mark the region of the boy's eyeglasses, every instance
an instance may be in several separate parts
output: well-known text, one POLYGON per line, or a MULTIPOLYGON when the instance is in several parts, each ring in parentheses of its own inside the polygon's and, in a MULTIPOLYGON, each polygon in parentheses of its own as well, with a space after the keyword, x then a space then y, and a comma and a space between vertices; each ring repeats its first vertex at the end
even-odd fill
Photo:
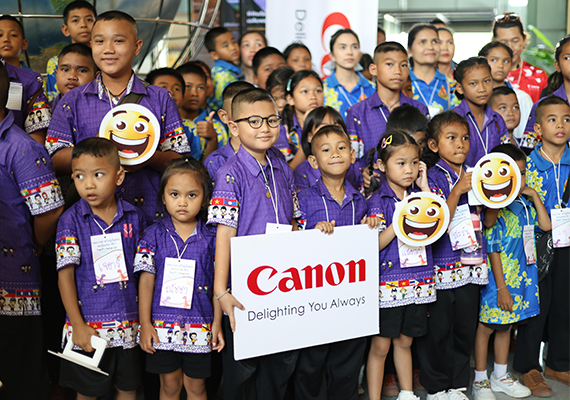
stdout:
POLYGON ((271 115, 267 117, 263 117, 255 115, 249 117, 238 119, 234 121, 236 123, 244 121, 248 122, 251 128, 256 129, 260 129, 263 124, 263 120, 267 121, 267 125, 271 128, 275 128, 279 127, 282 119, 280 115, 271 115))
POLYGON ((495 19, 494 17, 496 23, 503 23, 516 21, 520 21, 520 17, 517 13, 511 12, 513 13, 508 13, 500 15, 495 16, 495 19))

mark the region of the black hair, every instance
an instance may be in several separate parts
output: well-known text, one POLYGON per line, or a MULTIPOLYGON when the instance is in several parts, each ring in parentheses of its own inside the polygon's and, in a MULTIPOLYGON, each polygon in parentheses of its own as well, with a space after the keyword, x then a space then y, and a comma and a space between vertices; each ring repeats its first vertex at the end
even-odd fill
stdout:
POLYGON ((307 46, 301 43, 295 42, 297 43, 292 43, 286 47, 284 51, 283 52, 283 56, 286 62, 289 57, 292 51, 299 48, 304 49, 308 52, 312 59, 312 54, 307 46))
POLYGON ((539 102, 535 110, 535 117, 536 123, 541 124, 545 108, 552 105, 566 105, 568 108, 568 102, 560 97, 553 95, 551 95, 539 101, 539 102))
POLYGON ((526 161, 527 156, 520 148, 513 144, 500 144, 491 149, 491 153, 500 153, 505 154, 512 158, 515 162, 522 161, 526 161))
POLYGON ((374 63, 373 59, 372 58, 369 54, 365 53, 363 53, 359 62, 364 71, 369 71, 369 66, 374 63))
POLYGON ((61 60, 64 56, 68 54, 73 53, 79 54, 88 58, 91 62, 93 66, 94 74, 99 70, 94 60, 92 55, 92 51, 90 47, 84 44, 80 43, 73 43, 68 45, 63 48, 59 55, 59 60, 61 60))
POLYGON ((231 114, 234 119, 239 115, 238 111, 241 105, 248 105, 263 101, 270 102, 277 108, 277 107, 273 98, 265 89, 257 88, 250 88, 252 89, 247 89, 240 92, 233 98, 231 108, 231 114))
POLYGON ((213 28, 212 28, 207 32, 205 36, 204 43, 208 51, 208 52, 212 52, 216 50, 216 44, 215 42, 218 37, 231 31, 224 27, 215 27, 213 28))
POLYGON ((63 12, 63 16, 64 24, 67 25, 70 12, 75 10, 82 9, 86 9, 90 11, 95 19, 97 13, 95 7, 90 3, 86 1, 82 0, 75 0, 66 5, 63 12))
POLYGON ((438 18, 435 18, 432 20, 428 22, 433 25, 438 24, 442 24, 447 26, 447 24, 442 20, 438 18))
POLYGON ((491 104, 493 101, 497 96, 506 95, 516 95, 515 91, 507 86, 498 86, 500 87, 495 87, 493 90, 490 98, 488 104, 491 104))
POLYGON ((428 122, 428 118, 417 108, 408 104, 404 104, 393 109, 388 117, 386 124, 386 130, 394 129, 398 130, 402 130, 412 135, 419 131, 425 132, 427 130, 428 122))
POLYGON ((492 30, 494 40, 497 36, 497 29, 502 28, 509 29, 507 28, 517 27, 519 30, 523 39, 526 39, 526 34, 525 34, 523 25, 520 19, 516 13, 512 12, 504 12, 503 15, 503 19, 499 21, 495 19, 492 30))
POLYGON ((309 113, 305 119, 301 137, 301 147, 306 157, 312 154, 311 147, 309 140, 309 136, 315 127, 319 127, 327 115, 331 116, 337 125, 339 125, 346 133, 347 129, 344 120, 339 112, 335 109, 329 106, 322 106, 314 109, 309 113))
POLYGON ((15 22, 19 27, 21 35, 25 38, 25 35, 23 26, 21 22, 16 18, 8 14, 2 14, 4 15, 0 15, 0 21, 5 20, 15 22))
POLYGON ((269 56, 274 55, 278 55, 282 57, 284 61, 285 59, 282 53, 277 49, 273 47, 266 47, 256 52, 252 61, 252 68, 254 75, 257 75, 257 72, 263 60, 269 56))
POLYGON ((337 125, 326 125, 322 127, 314 134, 314 135, 311 142, 311 155, 312 153, 312 144, 315 143, 316 139, 317 139, 322 136, 327 136, 332 133, 342 136, 346 137, 347 140, 350 148, 350 139, 348 135, 345 130, 341 127, 337 125))
POLYGON ((208 208, 213 190, 213 185, 208 172, 204 165, 192 157, 184 157, 171 160, 168 164, 162 175, 159 186, 157 202, 161 202, 164 195, 166 185, 171 177, 177 174, 189 174, 193 175, 197 182, 202 186, 204 194, 203 203, 196 217, 198 219, 206 222, 208 214, 208 208))
POLYGON ((283 90, 284 94, 286 91, 286 85, 289 80, 294 73, 294 71, 289 67, 280 67, 272 72, 267 79, 266 84, 266 90, 271 93, 272 89, 279 87, 283 90))
POLYGON ((332 54, 334 45, 340 36, 344 34, 349 34, 353 35, 356 39, 358 44, 360 45, 360 43, 358 35, 353 30, 349 28, 345 28, 345 29, 338 30, 335 34, 333 34, 330 40, 330 45, 329 49, 332 54))
POLYGON ((117 148, 113 142, 105 138, 97 137, 92 137, 81 141, 72 148, 71 161, 73 164, 73 160, 78 158, 82 155, 88 155, 99 158, 102 157, 107 157, 110 164, 115 166, 118 170, 120 167, 120 161, 117 148))
POLYGON ((248 30, 239 38, 239 42, 238 42, 241 49, 241 47, 242 43, 245 36, 255 33, 262 37, 265 46, 267 46, 267 40, 265 36, 262 31, 252 30, 248 30))
MULTIPOLYGON (((548 78, 548 83, 541 96, 547 96, 551 95, 564 84, 564 77, 561 71, 554 71, 548 78)), ((563 47, 570 41, 570 35, 567 35, 558 42, 555 49, 555 60, 559 63, 563 47)))
POLYGON ((202 60, 196 59, 192 61, 191 62, 200 66, 201 66, 205 73, 207 78, 209 77, 211 80, 211 69, 206 62, 205 62, 202 60))
POLYGON ((8 73, 4 62, 0 62, 0 109, 4 109, 7 103, 8 96, 9 92, 10 82, 8 73))
POLYGON ((110 10, 112 11, 107 11, 97 16, 96 20, 94 25, 101 21, 108 21, 115 20, 124 21, 130 24, 134 30, 135 34, 135 40, 138 40, 138 27, 136 22, 132 16, 122 11, 118 10, 110 10))
POLYGON ((146 80, 149 84, 154 85, 157 79, 161 76, 169 76, 173 77, 179 81, 181 85, 182 89, 182 95, 184 95, 185 89, 185 81, 180 72, 172 68, 161 68, 150 71, 146 76, 146 80))
POLYGON ((223 103, 224 102, 229 99, 233 99, 238 93, 244 90, 255 88, 251 83, 244 81, 237 81, 233 82, 226 86, 222 94, 223 103))
POLYGON ((431 30, 437 34, 438 33, 437 29, 434 25, 425 23, 420 23, 413 25, 408 32, 408 48, 411 49, 414 41, 415 41, 416 37, 421 31, 426 30, 431 30))
POLYGON ((383 36, 386 36, 386 33, 384 29, 379 25, 377 27, 377 33, 381 33, 385 35, 383 36))
POLYGON ((197 75, 206 82, 207 81, 207 77, 205 72, 204 71, 201 66, 194 62, 187 62, 176 68, 176 71, 181 75, 189 74, 193 74, 197 75))
MULTIPOLYGON (((311 70, 301 70, 294 73, 290 78, 286 84, 285 90, 285 94, 293 96, 293 93, 298 84, 303 80, 307 78, 312 77, 316 79, 320 84, 322 89, 323 85, 319 75, 315 71, 311 70)), ((286 104, 282 111, 283 117, 283 124, 290 130, 293 126, 293 116, 295 112, 294 106, 286 104)))
POLYGON ((374 51, 374 57, 375 57, 380 54, 394 51, 398 51, 404 53, 407 57, 408 53, 407 50, 400 43, 392 41, 385 41, 376 46, 375 50, 374 51))
MULTIPOLYGON (((491 69, 489 64, 486 58, 482 57, 471 57, 458 63, 454 72, 454 77, 457 83, 462 84, 463 81, 468 71, 473 68, 482 66, 487 68, 491 75, 491 69)), ((463 99, 465 97, 456 91, 456 94, 459 99, 463 99)))
POLYGON ((450 28, 446 27, 436 27, 438 34, 439 36, 439 32, 444 31, 448 32, 453 38, 453 32, 450 28))
POLYGON ((370 150, 377 150, 367 152, 368 162, 368 166, 370 177, 370 181, 369 192, 374 192, 379 188, 380 183, 373 175, 376 153, 378 154, 378 159, 382 161, 385 166, 399 146, 410 145, 415 146, 418 150, 418 156, 419 154, 419 147, 415 138, 404 131, 396 129, 392 129, 390 130, 386 130, 380 139, 376 148, 370 150))
POLYGON ((426 132, 426 142, 422 154, 423 161, 425 162, 427 167, 430 168, 436 164, 440 157, 438 153, 433 152, 429 147, 428 143, 431 138, 437 143, 439 143, 440 135, 443 129, 448 126, 454 124, 462 125, 468 134, 470 132, 469 125, 463 116, 453 111, 444 111, 433 117, 429 122, 426 132))
POLYGON ((499 47, 502 48, 507 51, 509 55, 512 59, 513 53, 511 48, 503 43, 498 41, 492 41, 488 43, 483 47, 482 47, 478 54, 479 57, 487 57, 490 52, 494 49, 499 47))

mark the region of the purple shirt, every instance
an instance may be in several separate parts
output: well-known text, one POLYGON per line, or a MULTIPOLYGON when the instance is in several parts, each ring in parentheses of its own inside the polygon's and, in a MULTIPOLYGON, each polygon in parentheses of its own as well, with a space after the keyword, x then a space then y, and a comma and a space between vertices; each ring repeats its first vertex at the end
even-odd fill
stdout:
MULTIPOLYGON (((320 170, 312 168, 312 167, 307 159, 297 166, 294 172, 295 185, 298 191, 314 186, 321 177, 320 170)), ((363 187, 363 178, 359 167, 357 163, 350 165, 345 177, 351 184, 355 188, 359 190, 363 187)))
POLYGON ((341 205, 334 199, 322 181, 318 180, 315 185, 300 192, 298 196, 302 215, 301 217, 306 229, 314 229, 317 223, 324 221, 330 222, 335 221, 335 227, 343 226, 358 225, 367 212, 367 205, 364 196, 353 187, 349 181, 345 178, 345 194, 341 205))
POLYGON ((43 79, 39 73, 23 68, 15 67, 7 63, 5 63, 10 82, 18 83, 22 83, 22 97, 20 110, 12 110, 15 119, 14 124, 19 127, 29 134, 49 127, 51 119, 51 109, 43 90, 43 79), (36 93, 38 94, 30 108, 30 106, 30 102, 36 93), (27 113, 28 107, 31 110, 27 113))
POLYGON ((199 221, 197 227, 185 242, 179 236, 172 222, 171 217, 167 214, 165 218, 161 218, 145 231, 138 245, 134 268, 135 273, 144 271, 155 275, 155 286, 152 304, 151 319, 160 339, 160 345, 154 344, 154 348, 161 350, 171 350, 188 353, 206 353, 211 351, 211 326, 214 314, 212 303, 212 299, 214 275, 214 262, 216 231, 210 227, 206 227, 203 221, 199 221), (183 259, 190 260, 195 260, 195 277, 190 309, 162 306, 160 305, 165 268, 165 258, 178 258, 177 245, 183 259))
POLYGON ((2 253, 0 257, 0 315, 7 316, 40 315, 40 298, 41 276, 40 265, 32 227, 32 216, 40 215, 63 205, 63 196, 54 172, 51 160, 46 150, 14 123, 14 113, 9 111, 0 123, 0 174, 2 181, 2 188, 0 192, 0 226, 4 227, 0 232, 0 246, 2 253))
MULTIPOLYGON (((423 304, 435 301, 436 297, 433 287, 434 283, 434 265, 430 246, 425 247, 427 262, 425 266, 402 268, 400 264, 398 248, 398 239, 394 238, 380 253, 379 257, 380 263, 380 308, 386 308, 404 306, 410 304, 423 304)), ((391 225, 396 203, 400 201, 384 178, 379 188, 368 200, 368 216, 377 216, 380 220, 380 231, 384 230, 391 225)), ((409 187, 408 192, 413 193, 417 191, 409 187)))
MULTIPOLYGON (((133 265, 138 240, 146 225, 144 215, 136 208, 123 200, 117 199, 117 212, 110 226, 98 216, 93 213, 85 199, 81 199, 62 214, 58 223, 56 237, 57 269, 71 266, 75 267, 75 278, 81 313, 85 322, 99 331, 101 336, 108 339, 107 347, 119 347, 130 348, 135 346, 134 335, 137 331, 138 321, 137 282, 134 278, 133 265), (124 257, 128 278, 126 282, 105 283, 103 279, 96 279, 92 254, 91 237, 101 235, 107 227, 106 234, 118 232, 121 236, 124 257), (120 337, 119 329, 127 335, 120 337)), ((72 330, 68 318, 64 331, 72 330)))
MULTIPOLYGON (((97 136, 102 119, 111 109, 110 101, 101 84, 101 75, 99 74, 96 80, 68 92, 60 101, 55 109, 46 140, 46 147, 51 155, 64 148, 72 147, 77 143, 87 138, 97 136)), ((140 104, 153 112, 161 126, 159 150, 165 151, 171 150, 182 154, 190 151, 176 104, 166 89, 151 85, 145 88, 140 79, 133 73, 125 94, 134 93, 143 94, 140 104), (175 145, 171 145, 171 138, 176 138, 175 145)), ((128 172, 122 185, 118 187, 116 192, 119 197, 136 206, 144 213, 147 223, 151 223, 158 214, 157 199, 160 173, 147 165, 135 172, 128 172)))
POLYGON ((258 161, 241 146, 235 157, 231 158, 217 173, 216 183, 208 213, 208 224, 222 224, 237 229, 237 236, 261 234, 265 233, 267 223, 276 223, 276 213, 274 208, 273 201, 277 201, 278 224, 291 224, 292 220, 300 217, 298 202, 293 180, 293 173, 286 162, 268 152, 267 156, 270 162, 263 166, 263 174, 258 161), (266 196, 268 192, 265 182, 265 178, 269 187, 271 197, 266 196), (277 188, 277 197, 275 192, 277 188))
POLYGON ((469 125, 470 137, 470 149, 464 164, 473 166, 479 159, 490 152, 496 146, 500 144, 503 137, 508 137, 508 131, 505 123, 502 117, 497 113, 492 110, 490 106, 485 105, 485 117, 483 129, 479 131, 476 120, 471 111, 465 99, 458 106, 452 110, 464 117, 469 125))
MULTIPOLYGON (((377 147, 380 139, 386 129, 387 120, 390 113, 388 106, 383 103, 379 97, 378 93, 374 92, 371 96, 357 103, 348 110, 346 121, 347 129, 351 141, 352 147, 356 152, 356 157, 361 166, 366 166, 367 162, 365 155, 368 150, 377 147)), ((429 118, 429 113, 426 105, 401 94, 400 97, 400 105, 408 104, 417 108, 429 118)))

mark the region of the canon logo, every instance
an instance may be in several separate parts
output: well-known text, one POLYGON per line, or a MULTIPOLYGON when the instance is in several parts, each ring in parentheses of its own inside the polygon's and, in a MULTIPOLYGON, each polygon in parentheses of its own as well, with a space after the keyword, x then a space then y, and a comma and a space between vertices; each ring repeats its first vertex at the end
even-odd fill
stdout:
POLYGON ((285 293, 294 290, 301 290, 322 287, 326 284, 332 286, 338 286, 348 278, 348 283, 362 282, 366 280, 366 263, 363 258, 359 261, 352 260, 344 265, 338 262, 334 262, 325 268, 320 264, 313 267, 310 266, 300 269, 293 267, 281 272, 270 266, 261 266, 254 269, 249 275, 247 281, 247 285, 250 291, 255 294, 261 296, 267 295, 277 290, 285 293))

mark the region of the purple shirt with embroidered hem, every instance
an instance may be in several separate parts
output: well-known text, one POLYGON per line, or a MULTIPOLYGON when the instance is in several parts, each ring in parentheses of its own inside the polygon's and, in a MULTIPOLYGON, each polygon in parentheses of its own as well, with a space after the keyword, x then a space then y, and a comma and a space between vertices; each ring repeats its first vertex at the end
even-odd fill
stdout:
MULTIPOLYGON (((134 277, 133 264, 138 240, 146 225, 144 215, 137 208, 121 199, 117 199, 117 211, 110 226, 98 216, 93 213, 89 205, 84 199, 80 200, 63 213, 58 223, 56 237, 57 269, 73 266, 75 270, 75 278, 78 299, 80 303, 80 310, 85 322, 90 323, 99 323, 109 321, 138 321, 137 282, 134 277), (121 238, 128 279, 126 285, 122 282, 107 283, 98 281, 95 273, 91 243, 91 237, 103 234, 102 229, 107 229, 106 234, 118 232, 121 238)), ((135 345, 134 336, 130 342, 118 340, 109 341, 107 347, 121 347, 129 348, 135 345)))
POLYGON ((367 212, 367 205, 364 196, 353 187, 349 181, 345 179, 345 194, 341 205, 334 199, 322 181, 318 180, 315 185, 300 192, 298 196, 301 212, 301 219, 304 221, 305 229, 314 229, 317 223, 324 221, 332 222, 334 219, 336 227, 345 226, 358 225, 367 212))
MULTIPOLYGON (((405 281, 413 281, 419 284, 426 283, 434 277, 434 266, 431 248, 429 245, 425 247, 427 262, 425 266, 402 268, 400 264, 398 246, 398 239, 394 238, 384 249, 380 251, 379 259, 380 263, 380 286, 390 282, 405 281)), ((382 231, 391 225, 396 204, 400 201, 388 183, 387 180, 383 179, 378 190, 367 200, 368 208, 368 216, 377 216, 380 220, 380 230, 382 231)), ((405 299, 399 299, 393 302, 381 299, 379 307, 384 308, 414 304, 421 304, 435 301, 435 296, 417 298, 414 296, 409 296, 405 299)), ((418 193, 418 191, 410 187, 408 190, 409 194, 418 193)), ((408 286, 415 286, 408 282, 408 286)))
MULTIPOLYGON (((46 140, 46 147, 51 156, 62 148, 70 148, 82 140, 97 136, 101 122, 107 113, 112 109, 109 98, 101 83, 101 73, 96 80, 70 91, 63 96, 55 109, 46 140)), ((170 93, 166 89, 151 85, 145 88, 140 79, 133 73, 125 94, 133 93, 144 94, 139 104, 147 108, 155 115, 160 125, 160 143, 157 151, 166 151, 171 150, 182 154, 190 151, 177 107, 170 93), (182 137, 181 141, 175 140, 176 145, 171 145, 170 138, 182 137)), ((144 213, 149 225, 158 214, 157 204, 158 188, 161 174, 148 165, 136 171, 126 173, 123 184, 117 188, 116 192, 119 197, 136 206, 144 213)))
POLYGON ((9 110, 0 124, 0 175, 2 179, 2 188, 0 192, 0 226, 4 227, 0 232, 0 266, 0 316, 25 316, 41 314, 40 300, 41 276, 40 265, 32 227, 32 216, 40 215, 63 205, 63 198, 50 158, 45 149, 14 123, 14 114, 9 110))
MULTIPOLYGON (((134 268, 135 273, 147 272, 155 275, 155 288, 152 303, 152 310, 151 317, 152 321, 168 321, 185 328, 186 324, 201 325, 212 325, 214 313, 212 305, 212 299, 214 275, 214 262, 216 231, 211 227, 207 227, 204 222, 199 221, 197 227, 184 243, 179 236, 172 222, 170 215, 166 214, 165 218, 161 218, 146 230, 140 239, 135 257, 134 268), (173 242, 175 241, 184 260, 196 260, 193 292, 190 309, 160 306, 164 274, 165 258, 178 258, 177 249, 173 242)), ((153 347, 160 350, 170 350, 187 353, 206 353, 211 351, 211 347, 204 338, 198 343, 183 343, 181 338, 172 342, 155 343, 153 347)), ((203 330, 200 326, 198 334, 203 330)))
MULTIPOLYGON (((369 149, 377 147, 380 139, 386 130, 386 125, 388 117, 390 113, 388 106, 383 103, 376 91, 371 96, 359 102, 348 109, 346 121, 347 131, 351 140, 352 147, 356 152, 356 157, 361 166, 367 166, 366 154, 369 149)), ((400 105, 407 104, 416 107, 425 115, 429 118, 429 113, 426 105, 418 101, 401 94, 400 97, 400 105)))
POLYGON ((479 159, 490 152, 493 148, 501 143, 501 138, 508 135, 508 131, 505 123, 502 117, 497 113, 492 110, 490 106, 485 105, 485 118, 483 128, 480 135, 476 120, 471 111, 465 99, 458 106, 452 110, 464 117, 469 125, 470 141, 470 149, 465 162, 466 165, 474 166, 479 159))
MULTIPOLYGON (((312 167, 307 159, 297 166, 294 172, 295 185, 298 191, 314 186, 321 177, 320 170, 312 168, 312 167)), ((345 177, 355 189, 360 190, 363 186, 363 180, 361 171, 357 163, 350 165, 345 177)))
POLYGON ((51 119, 51 108, 43 90, 43 79, 39 73, 23 68, 15 67, 7 63, 5 63, 10 82, 22 83, 22 98, 20 110, 11 110, 14 114, 14 124, 19 127, 29 134, 49 127, 51 119), (32 105, 29 104, 32 98, 37 92, 38 94, 32 105), (37 112, 40 112, 40 117, 37 116, 37 112), (30 107, 30 112, 25 111, 30 107))

